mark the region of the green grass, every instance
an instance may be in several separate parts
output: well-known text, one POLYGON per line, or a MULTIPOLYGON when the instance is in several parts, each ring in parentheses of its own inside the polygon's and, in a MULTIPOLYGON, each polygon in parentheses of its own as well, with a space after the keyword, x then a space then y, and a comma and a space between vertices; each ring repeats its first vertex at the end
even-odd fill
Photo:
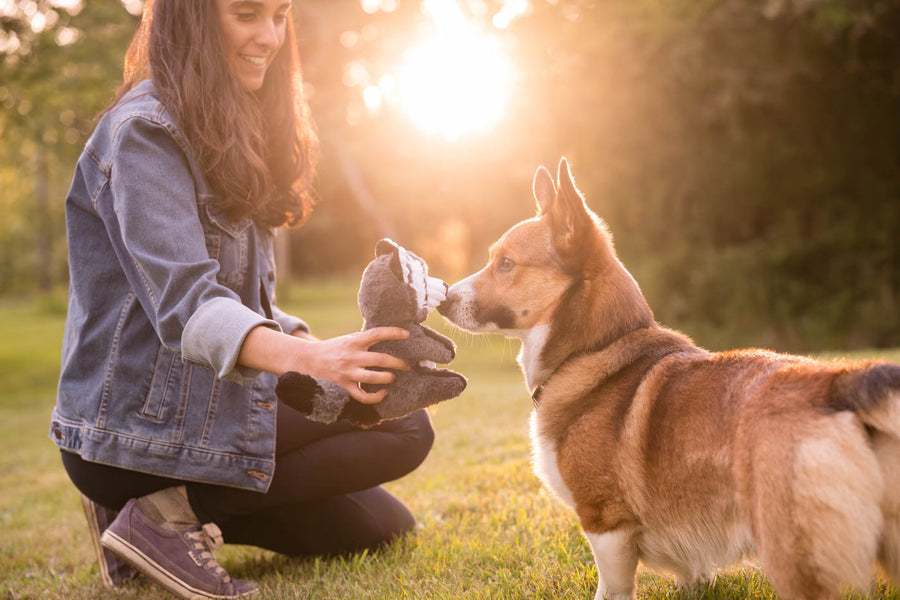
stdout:
MULTIPOLYGON (((545 493, 530 470, 527 422, 531 401, 513 360, 519 346, 496 336, 472 336, 446 329, 438 317, 432 315, 429 324, 454 336, 460 349, 452 367, 469 377, 469 387, 461 397, 436 406, 431 411, 437 435, 434 449, 422 467, 409 476, 387 486, 410 506, 420 523, 419 530, 384 550, 336 559, 292 559, 250 547, 228 546, 219 553, 222 563, 234 576, 257 580, 266 599, 345 599, 462 598, 498 600, 523 598, 592 599, 597 575, 574 516, 545 493)), ((0 303, 0 547, 0 599, 117 599, 156 598, 164 595, 149 583, 138 583, 116 592, 103 589, 93 558, 77 494, 61 467, 58 452, 45 434, 55 391, 64 313, 58 301, 33 304, 9 301, 0 303)), ((292 288, 283 298, 283 307, 305 317, 321 337, 356 331, 362 323, 355 305, 355 282, 336 282, 292 288)), ((724 573, 713 585, 694 594, 676 590, 670 578, 639 572, 639 598, 775 598, 764 577, 750 567, 724 573)), ((898 599, 898 593, 873 584, 873 597, 898 599)), ((900 350, 878 355, 900 361, 900 350)))

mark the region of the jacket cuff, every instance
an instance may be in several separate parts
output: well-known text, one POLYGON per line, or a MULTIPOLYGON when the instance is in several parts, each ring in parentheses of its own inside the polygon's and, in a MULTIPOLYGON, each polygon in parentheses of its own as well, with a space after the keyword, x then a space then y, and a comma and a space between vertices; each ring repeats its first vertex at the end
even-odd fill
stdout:
POLYGON ((237 365, 237 361, 243 342, 251 330, 260 325, 270 327, 278 331, 283 331, 277 322, 266 318, 231 298, 217 297, 201 305, 188 320, 183 330, 181 342, 183 359, 195 362, 208 366, 215 370, 219 378, 242 384, 253 380, 261 371, 237 365))

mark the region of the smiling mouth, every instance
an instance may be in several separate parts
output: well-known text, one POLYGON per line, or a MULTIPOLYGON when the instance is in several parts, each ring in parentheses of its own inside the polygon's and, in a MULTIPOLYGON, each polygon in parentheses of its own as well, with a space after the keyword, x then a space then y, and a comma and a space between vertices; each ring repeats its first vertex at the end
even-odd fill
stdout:
POLYGON ((252 56, 240 55, 240 58, 256 66, 261 67, 266 65, 266 57, 256 57, 252 56))

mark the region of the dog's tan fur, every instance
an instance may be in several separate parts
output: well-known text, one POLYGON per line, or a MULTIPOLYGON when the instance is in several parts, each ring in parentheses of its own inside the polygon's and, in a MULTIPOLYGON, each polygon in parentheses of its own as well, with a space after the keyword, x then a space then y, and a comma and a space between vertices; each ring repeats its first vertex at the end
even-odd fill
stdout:
POLYGON ((673 573, 681 583, 698 582, 746 555, 756 554, 779 595, 787 599, 838 599, 843 586, 864 587, 878 562, 889 578, 900 582, 900 366, 871 362, 827 362, 757 350, 711 353, 695 346, 687 336, 659 327, 633 278, 617 259, 606 226, 586 206, 563 159, 556 184, 543 166, 535 174, 534 193, 538 203, 538 216, 515 225, 492 247, 487 267, 451 287, 441 312, 459 327, 475 332, 497 332, 523 339, 519 361, 536 402, 531 422, 535 470, 547 486, 575 510, 593 551, 600 577, 596 598, 632 598, 636 563, 673 573))

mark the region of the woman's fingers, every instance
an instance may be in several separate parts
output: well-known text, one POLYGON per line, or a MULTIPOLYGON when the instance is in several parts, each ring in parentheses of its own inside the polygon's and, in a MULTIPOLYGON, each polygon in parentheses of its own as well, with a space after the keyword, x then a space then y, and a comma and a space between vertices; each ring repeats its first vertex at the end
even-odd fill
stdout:
POLYGON ((362 369, 354 376, 354 380, 359 383, 388 385, 394 382, 396 378, 394 373, 390 371, 379 371, 362 369))
POLYGON ((373 352, 368 349, 381 341, 407 339, 410 335, 408 331, 399 327, 379 327, 322 341, 313 342, 320 351, 312 353, 313 365, 306 364, 315 367, 305 372, 329 380, 341 386, 357 401, 368 404, 381 402, 388 393, 385 388, 371 393, 361 389, 360 384, 373 384, 388 385, 394 382, 395 378, 393 371, 407 371, 410 367, 406 360, 383 352, 373 352))
POLYGON ((374 404, 382 401, 385 397, 387 393, 387 389, 382 389, 372 393, 366 392, 358 387, 347 389, 352 398, 353 398, 359 402, 366 404, 374 404))
POLYGON ((370 368, 363 368, 356 371, 351 377, 356 383, 346 388, 352 397, 361 403, 370 404, 381 402, 388 393, 388 389, 382 389, 375 392, 367 392, 361 388, 361 384, 389 385, 395 381, 396 375, 391 370, 372 370, 371 367, 379 367, 384 369, 403 370, 408 370, 410 365, 404 360, 384 353, 370 352, 364 362, 370 368))
POLYGON ((368 392, 362 388, 362 384, 374 384, 387 385, 391 383, 395 380, 395 374, 389 371, 375 371, 360 369, 354 376, 354 382, 344 386, 350 396, 362 403, 371 404, 382 401, 388 393, 387 389, 383 388, 373 392, 368 392))
POLYGON ((365 341, 372 345, 381 341, 407 339, 409 336, 409 331, 399 327, 374 327, 360 333, 360 336, 365 338, 365 341))
POLYGON ((409 366, 406 360, 389 354, 377 352, 369 352, 363 359, 364 366, 367 368, 377 367, 377 368, 398 370, 403 371, 409 370, 409 366))
MULTIPOLYGON (((373 345, 379 342, 389 340, 400 340, 409 338, 409 332, 403 328, 395 327, 377 327, 359 333, 359 336, 363 341, 366 350, 373 345)), ((378 352, 367 352, 363 359, 364 367, 377 367, 385 369, 402 370, 409 370, 409 365, 405 360, 386 353, 378 352)))

